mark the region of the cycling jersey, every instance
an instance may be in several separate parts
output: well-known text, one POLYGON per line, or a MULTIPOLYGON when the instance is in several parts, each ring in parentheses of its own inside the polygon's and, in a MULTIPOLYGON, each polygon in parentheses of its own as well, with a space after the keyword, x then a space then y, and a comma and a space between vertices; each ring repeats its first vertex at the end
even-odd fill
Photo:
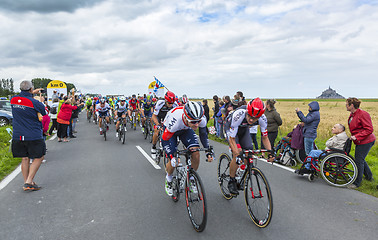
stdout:
POLYGON ((129 102, 129 106, 132 107, 133 110, 136 110, 137 108, 137 104, 139 103, 138 100, 136 100, 130 99, 129 102))
POLYGON ((154 105, 151 101, 149 105, 147 102, 145 102, 142 104, 142 109, 143 107, 144 111, 150 111, 153 107, 154 105))
MULTIPOLYGON (((225 129, 228 137, 233 137, 234 139, 238 132, 239 128, 244 128, 252 126, 248 124, 246 118, 247 110, 245 104, 229 114, 226 119, 225 125, 225 129)), ((267 119, 265 115, 263 114, 254 125, 260 125, 260 130, 263 136, 267 136, 267 119)))
POLYGON ((105 103, 104 108, 103 106, 102 108, 100 103, 96 105, 96 111, 101 112, 99 113, 104 113, 109 111, 111 109, 108 103, 105 103))
POLYGON ((118 102, 116 106, 116 110, 118 113, 125 112, 127 110, 128 106, 129 105, 125 102, 123 106, 122 106, 120 102, 118 102))
POLYGON ((165 103, 165 100, 158 100, 155 107, 153 114, 157 116, 159 122, 165 118, 167 114, 167 112, 174 108, 178 106, 176 102, 174 103, 173 103, 172 107, 168 107, 165 103))
MULTIPOLYGON (((164 127, 164 132, 162 136, 162 145, 169 157, 171 155, 177 150, 177 138, 178 136, 186 148, 195 147, 199 147, 198 141, 194 131, 192 128, 185 124, 184 119, 184 106, 174 108, 167 113, 163 123, 164 127)), ((199 125, 199 133, 201 142, 204 148, 208 148, 209 146, 208 138, 206 128, 207 122, 205 116, 203 116, 199 125)))

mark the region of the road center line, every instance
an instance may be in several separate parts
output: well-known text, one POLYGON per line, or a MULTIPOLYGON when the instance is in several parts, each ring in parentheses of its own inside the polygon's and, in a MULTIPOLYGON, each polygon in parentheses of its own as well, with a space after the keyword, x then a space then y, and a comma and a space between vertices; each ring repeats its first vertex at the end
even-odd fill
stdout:
POLYGON ((155 161, 139 146, 136 146, 137 148, 144 156, 151 164, 155 169, 161 169, 161 167, 157 165, 155 161))

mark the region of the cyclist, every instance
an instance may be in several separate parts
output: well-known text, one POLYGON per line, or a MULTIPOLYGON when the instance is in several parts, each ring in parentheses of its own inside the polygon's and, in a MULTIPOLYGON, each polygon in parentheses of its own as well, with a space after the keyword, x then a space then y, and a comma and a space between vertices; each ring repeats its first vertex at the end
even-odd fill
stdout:
POLYGON ((91 110, 92 112, 93 107, 92 109, 92 100, 89 96, 86 101, 86 102, 85 106, 86 104, 87 114, 87 118, 89 118, 89 114, 91 110))
POLYGON ((242 153, 240 148, 245 149, 253 149, 252 140, 249 133, 249 127, 253 125, 259 125, 261 131, 262 137, 262 141, 266 149, 271 151, 268 157, 268 161, 272 162, 274 159, 274 152, 271 147, 267 132, 267 119, 264 114, 265 110, 264 104, 260 98, 255 98, 246 105, 240 107, 235 110, 228 115, 225 122, 225 126, 226 134, 228 139, 229 147, 231 148, 233 157, 230 166, 230 180, 228 184, 228 188, 231 194, 238 194, 235 176, 238 166, 241 160, 241 155, 242 153))
POLYGON ((133 94, 131 99, 129 101, 129 108, 128 112, 130 119, 131 123, 132 121, 132 112, 135 111, 135 112, 139 111, 140 107, 139 105, 139 101, 136 99, 136 95, 134 94, 133 94))
POLYGON ((109 105, 104 98, 101 98, 100 101, 100 103, 96 105, 96 113, 99 120, 99 124, 100 134, 101 136, 103 134, 103 130, 101 127, 102 121, 102 117, 105 117, 107 123, 109 124, 110 120, 109 121, 110 111, 111 109, 109 105))
POLYGON ((142 103, 142 108, 140 112, 141 113, 142 121, 142 131, 144 131, 146 118, 144 117, 149 117, 151 118, 152 116, 154 104, 152 102, 152 98, 151 96, 147 96, 143 104, 142 103))
POLYGON ((116 138, 118 138, 118 134, 120 122, 121 118, 124 122, 123 118, 124 120, 126 117, 128 106, 127 102, 126 104, 126 99, 123 95, 119 100, 117 104, 116 103, 115 112, 115 117, 117 117, 116 128, 116 138))
POLYGON ((151 154, 151 156, 155 161, 156 157, 156 145, 158 140, 159 128, 160 130, 162 120, 166 117, 167 112, 174 108, 178 106, 176 102, 176 98, 174 93, 170 91, 167 91, 165 95, 165 96, 164 100, 158 100, 155 106, 154 112, 153 112, 152 116, 152 120, 155 125, 154 126, 154 131, 152 143, 151 154))
MULTIPOLYGON (((207 123, 206 118, 204 115, 204 110, 201 103, 195 102, 189 102, 182 106, 176 107, 168 112, 163 123, 164 132, 162 136, 162 144, 165 151, 170 160, 166 165, 166 169, 167 173, 165 181, 165 187, 166 193, 170 196, 172 196, 172 176, 174 169, 178 164, 177 160, 173 156, 177 149, 177 138, 179 137, 181 142, 184 144, 187 149, 194 150, 199 148, 199 144, 195 132, 199 127, 199 134, 201 142, 204 148, 209 148, 208 137, 206 127, 207 123)), ((192 166, 194 170, 198 169, 200 161, 200 154, 198 151, 192 153, 192 166)), ((213 161, 213 152, 209 150, 206 155, 209 162, 213 161)))

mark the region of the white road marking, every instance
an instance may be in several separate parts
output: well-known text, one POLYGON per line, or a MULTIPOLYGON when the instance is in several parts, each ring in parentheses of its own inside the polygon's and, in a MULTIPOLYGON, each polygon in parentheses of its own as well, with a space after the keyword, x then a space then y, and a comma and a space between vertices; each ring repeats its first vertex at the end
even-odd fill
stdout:
POLYGON ((1 190, 9 184, 21 171, 21 163, 15 170, 0 182, 0 190, 1 190))
POLYGON ((57 134, 55 134, 50 138, 49 139, 50 141, 54 140, 57 136, 57 134))
POLYGON ((161 167, 157 165, 155 161, 139 146, 136 146, 137 148, 144 156, 153 166, 156 169, 161 169, 161 167))
MULTIPOLYGON (((273 165, 277 167, 279 167, 286 170, 291 172, 295 172, 295 169, 293 169, 289 167, 278 164, 273 164, 273 165)), ((259 160, 265 162, 269 164, 271 164, 273 163, 268 162, 267 160, 263 158, 259 158, 259 160)))

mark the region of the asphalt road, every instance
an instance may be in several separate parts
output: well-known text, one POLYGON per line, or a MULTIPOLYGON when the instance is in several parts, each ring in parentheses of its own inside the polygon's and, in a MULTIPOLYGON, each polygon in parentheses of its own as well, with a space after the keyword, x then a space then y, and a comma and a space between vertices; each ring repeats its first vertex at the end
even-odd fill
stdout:
MULTIPOLYGON (((112 124, 107 142, 98 134, 98 128, 92 123, 85 122, 85 111, 80 117, 77 127, 77 138, 67 143, 58 143, 56 139, 52 141, 47 141, 48 152, 46 156, 47 163, 43 164, 37 174, 35 181, 44 188, 35 192, 23 192, 22 187, 23 182, 21 173, 0 192, 0 240, 65 239, 244 239, 374 239, 378 236, 378 199, 354 190, 329 186, 321 179, 311 182, 288 171, 263 162, 258 162, 258 167, 262 169, 270 183, 274 201, 274 211, 272 221, 266 229, 258 229, 249 218, 242 196, 229 201, 222 198, 217 181, 217 161, 211 163, 201 162, 199 173, 204 183, 208 202, 208 222, 205 231, 201 233, 195 232, 190 224, 183 197, 175 204, 164 192, 164 180, 165 174, 163 169, 155 169, 135 146, 139 146, 149 154, 151 145, 144 140, 139 128, 127 132, 127 139, 124 146, 115 137, 115 128, 112 124)), ((217 156, 228 150, 227 146, 212 141, 217 156)))

